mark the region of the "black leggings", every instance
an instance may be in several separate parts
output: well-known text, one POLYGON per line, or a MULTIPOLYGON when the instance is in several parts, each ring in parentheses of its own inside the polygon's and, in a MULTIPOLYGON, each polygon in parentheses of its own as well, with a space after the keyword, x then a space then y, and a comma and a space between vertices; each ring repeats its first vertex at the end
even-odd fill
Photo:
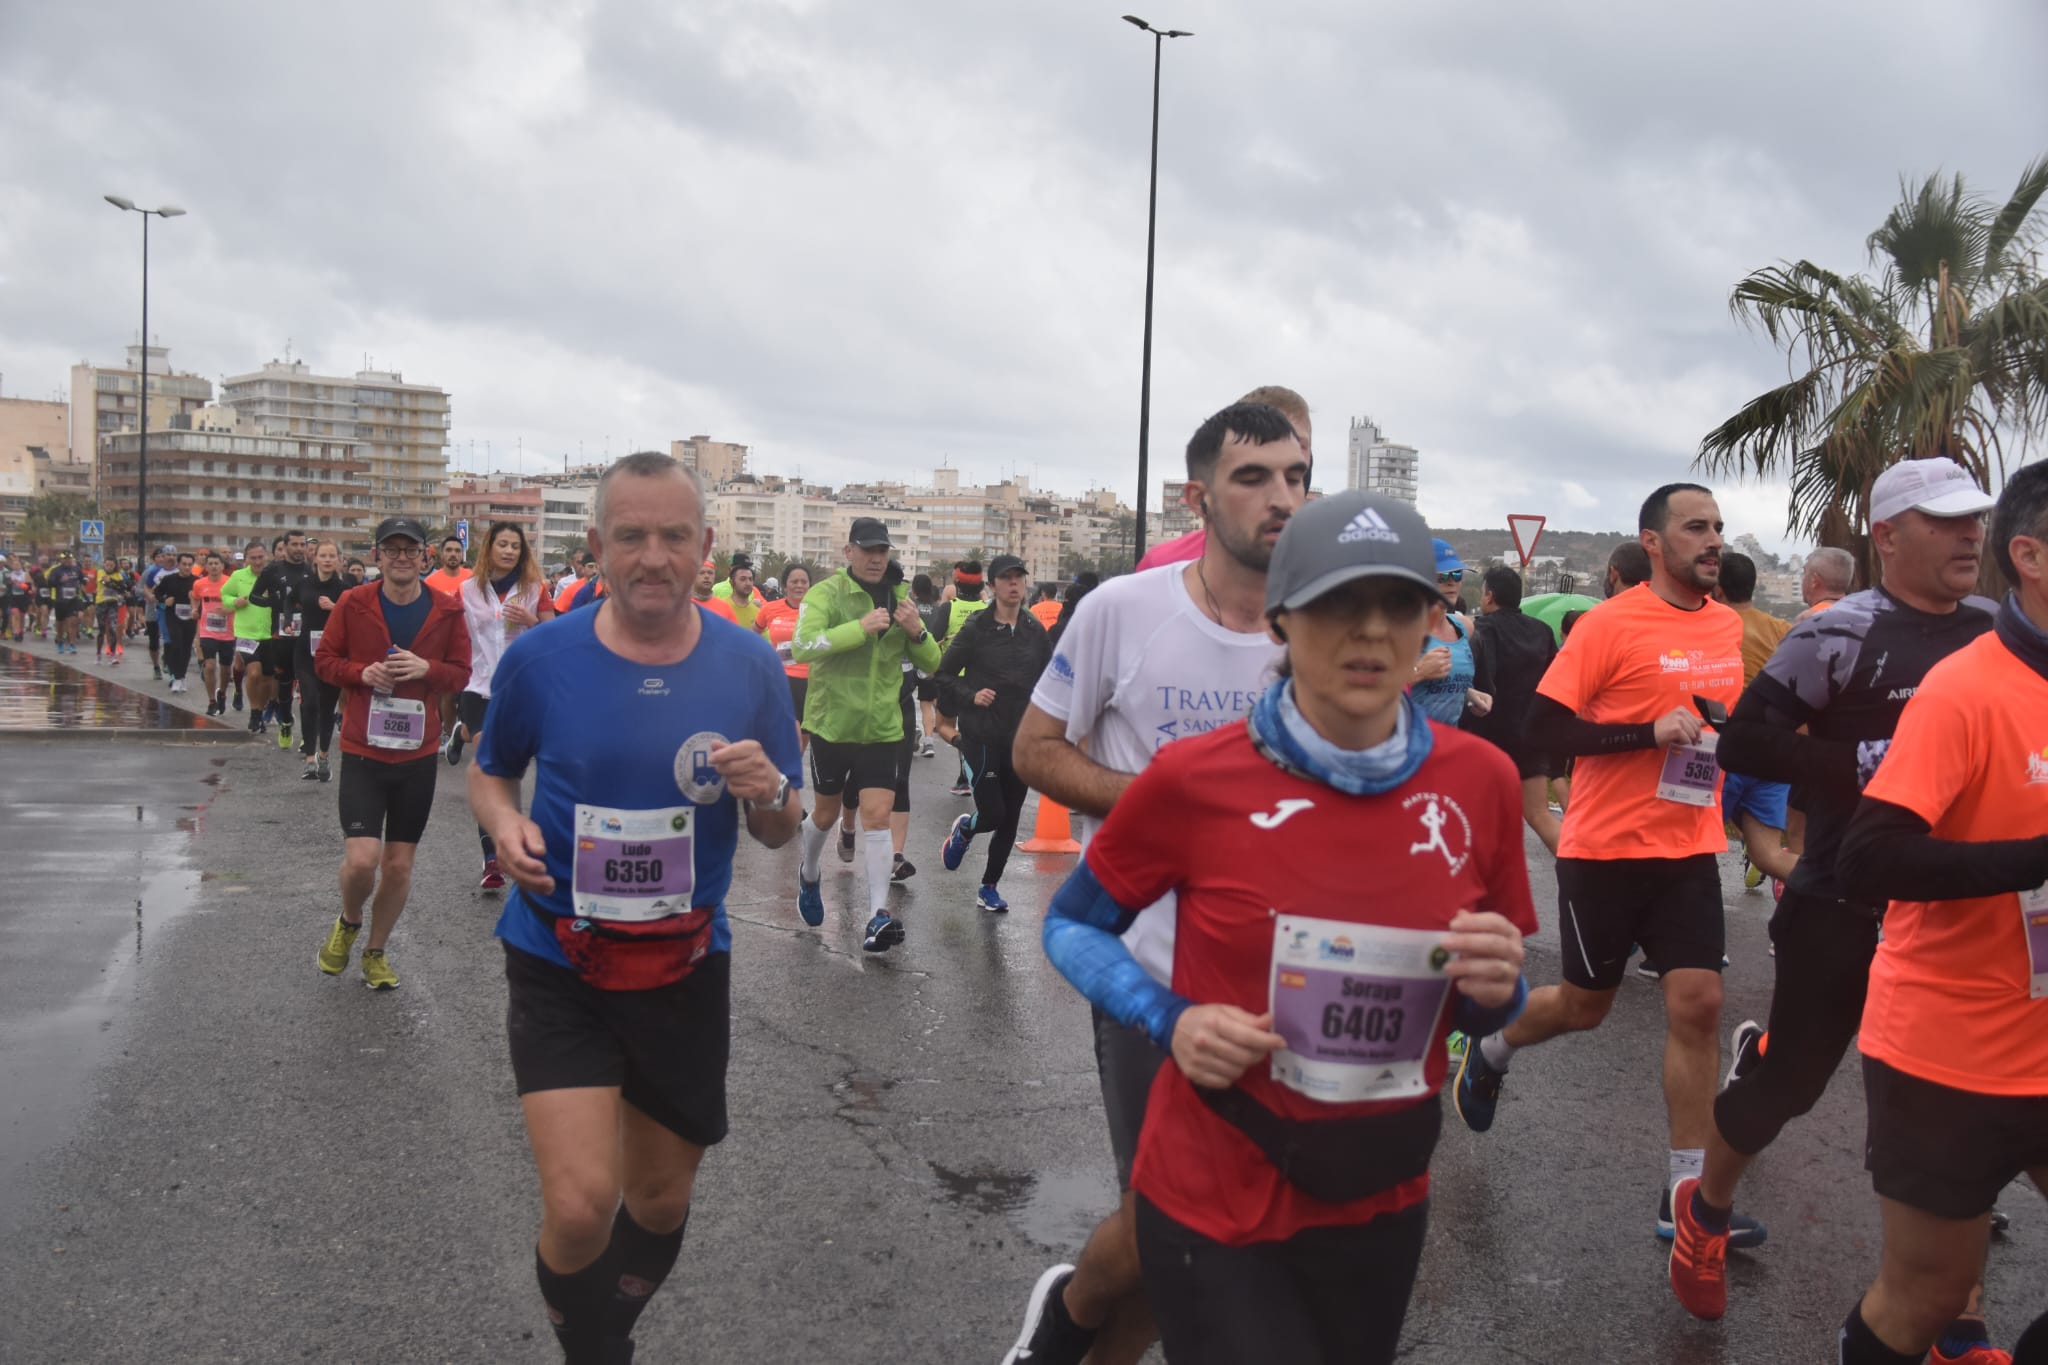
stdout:
POLYGON ((1716 1098, 1714 1114, 1719 1133, 1739 1153, 1754 1156, 1773 1142, 1787 1122, 1809 1112, 1820 1099, 1860 1026, 1880 921, 1880 910, 1853 902, 1786 891, 1768 926, 1776 952, 1776 985, 1770 1006, 1766 1052, 1716 1098))
POLYGON ((1428 1203, 1358 1225, 1308 1228, 1284 1241, 1233 1247, 1215 1242, 1173 1221, 1140 1195, 1136 1203, 1136 1232, 1145 1285, 1169 1365, 1241 1365, 1248 1361, 1286 1362, 1290 1365, 1380 1365, 1393 1361, 1424 1242, 1428 1203))
MULTIPOLYGON (((465 743, 472 747, 479 741, 483 729, 488 706, 488 697, 464 690, 458 694, 456 701, 457 719, 464 732, 465 743)), ((495 841, 478 825, 478 831, 483 857, 487 860, 495 859, 496 853, 495 841)))
POLYGON ((976 805, 971 833, 992 835, 982 885, 994 886, 1000 881, 1015 842, 1027 788, 1011 765, 1011 746, 1009 742, 989 743, 962 739, 962 754, 970 775, 970 783, 976 805))
POLYGON ((167 637, 162 653, 165 669, 171 678, 182 680, 188 672, 192 657, 197 628, 196 621, 173 618, 168 622, 167 637))
POLYGON ((308 757, 329 751, 332 732, 337 720, 340 689, 321 680, 315 672, 311 649, 302 643, 297 650, 295 673, 299 683, 300 732, 298 748, 301 754, 308 757))

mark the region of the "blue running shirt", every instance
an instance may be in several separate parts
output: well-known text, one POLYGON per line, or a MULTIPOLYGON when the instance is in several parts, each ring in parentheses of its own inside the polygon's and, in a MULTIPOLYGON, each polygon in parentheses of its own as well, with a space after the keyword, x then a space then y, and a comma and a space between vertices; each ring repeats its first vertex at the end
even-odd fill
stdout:
POLYGON ((706 761, 709 743, 755 739, 795 788, 802 778, 797 726, 781 664, 765 640, 725 620, 701 614, 702 635, 688 657, 673 665, 649 665, 625 660, 596 639, 597 611, 573 612, 522 633, 507 648, 493 675, 489 713, 474 757, 491 776, 518 779, 532 763, 538 770, 529 816, 543 832, 554 890, 543 898, 515 888, 508 896, 495 933, 511 945, 560 966, 571 966, 547 915, 574 918, 571 884, 576 805, 635 810, 695 806, 693 905, 714 908, 709 952, 730 951, 730 933, 724 909, 740 827, 738 804, 706 761))

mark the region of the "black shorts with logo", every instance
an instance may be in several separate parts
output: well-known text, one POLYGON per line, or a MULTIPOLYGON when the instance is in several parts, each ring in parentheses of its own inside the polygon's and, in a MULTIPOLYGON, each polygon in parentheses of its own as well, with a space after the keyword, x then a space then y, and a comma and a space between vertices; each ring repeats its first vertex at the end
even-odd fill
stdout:
POLYGON ((1961 1090, 1919 1078, 1867 1056, 1862 1059, 1867 1113, 1866 1166, 1877 1194, 1938 1217, 1962 1220, 1987 1216, 2000 1192, 2023 1173, 2048 1172, 2048 1096, 1993 1095, 1961 1090))
POLYGON ((1690 968, 1720 972, 1725 948, 1725 925, 1718 863, 1712 854, 1685 857, 1600 860, 1562 857, 1556 859, 1562 968, 1566 982, 1590 991, 1611 991, 1620 984, 1632 949, 1639 945, 1661 971, 1690 968))
POLYGON ((704 1147, 718 1143, 727 1133, 726 1076, 730 1047, 730 953, 707 954, 681 981, 645 990, 606 991, 586 983, 573 971, 507 944, 505 948, 508 991, 507 1032, 518 1094, 556 1089, 618 1086, 627 1102, 688 1142, 704 1147))
POLYGON ((432 811, 440 755, 434 752, 420 758, 388 763, 351 753, 342 754, 338 806, 344 838, 379 838, 388 843, 418 844, 432 811))
POLYGON ((283 682, 295 681, 295 661, 298 642, 296 638, 272 638, 258 642, 257 659, 267 677, 283 682))
POLYGON ((849 787, 859 790, 878 788, 893 789, 897 784, 900 742, 858 743, 832 742, 813 735, 809 751, 812 768, 813 790, 819 796, 839 796, 849 787))

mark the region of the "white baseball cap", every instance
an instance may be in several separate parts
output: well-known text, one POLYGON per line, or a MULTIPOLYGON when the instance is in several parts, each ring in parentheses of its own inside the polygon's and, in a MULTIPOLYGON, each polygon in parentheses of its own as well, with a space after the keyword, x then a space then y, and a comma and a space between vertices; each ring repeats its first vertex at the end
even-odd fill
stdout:
POLYGON ((1962 466, 1945 457, 1901 460, 1883 472, 1874 483, 1871 495, 1871 522, 1890 521, 1912 509, 1938 518, 1979 514, 1991 509, 1997 500, 1982 490, 1962 466))

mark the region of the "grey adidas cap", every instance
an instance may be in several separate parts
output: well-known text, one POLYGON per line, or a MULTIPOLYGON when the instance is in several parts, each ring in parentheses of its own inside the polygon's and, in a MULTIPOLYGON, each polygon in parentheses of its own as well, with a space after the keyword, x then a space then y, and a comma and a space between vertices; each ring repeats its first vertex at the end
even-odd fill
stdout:
POLYGON ((1394 577, 1410 581, 1435 594, 1435 553, 1431 531, 1413 506, 1401 500, 1348 489, 1312 500, 1290 519, 1275 547, 1267 576, 1266 611, 1295 610, 1349 581, 1368 577, 1394 577))

